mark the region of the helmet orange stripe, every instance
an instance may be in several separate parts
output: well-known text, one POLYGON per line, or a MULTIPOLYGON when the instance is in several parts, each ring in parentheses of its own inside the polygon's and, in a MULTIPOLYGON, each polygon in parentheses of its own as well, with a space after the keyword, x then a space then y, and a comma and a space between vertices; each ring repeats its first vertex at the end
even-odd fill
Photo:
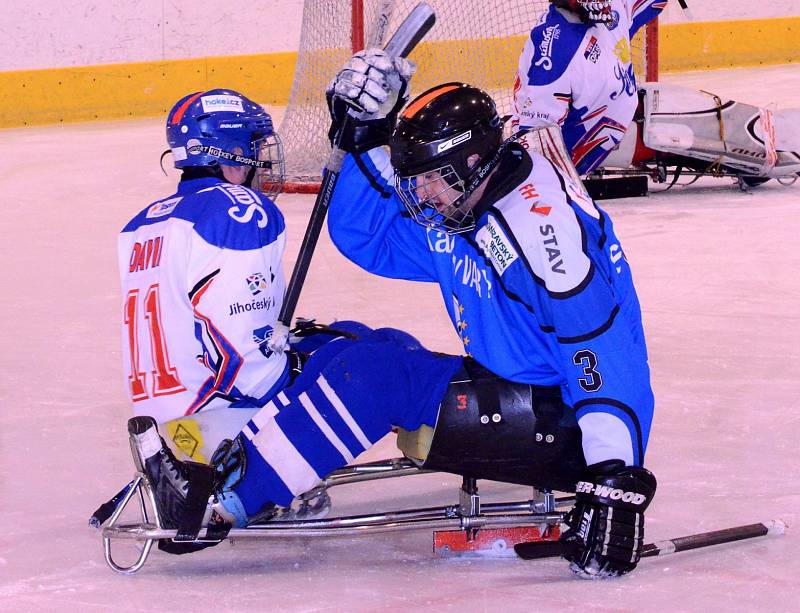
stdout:
POLYGON ((458 89, 461 85, 445 85, 441 87, 433 90, 427 94, 417 99, 405 109, 402 115, 405 118, 411 118, 429 102, 440 95, 454 89, 458 89))
POLYGON ((197 98, 201 96, 205 92, 199 92, 187 99, 175 112, 170 120, 170 124, 177 125, 180 121, 188 108, 197 98))

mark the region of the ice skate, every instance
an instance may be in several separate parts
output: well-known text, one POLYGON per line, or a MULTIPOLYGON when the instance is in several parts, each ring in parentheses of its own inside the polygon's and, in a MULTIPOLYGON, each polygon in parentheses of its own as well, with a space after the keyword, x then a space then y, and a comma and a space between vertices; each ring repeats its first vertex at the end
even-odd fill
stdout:
POLYGON ((178 529, 175 539, 163 539, 159 541, 159 548, 170 553, 186 553, 214 545, 224 539, 231 528, 245 526, 248 520, 237 508, 235 495, 221 491, 219 475, 212 466, 191 462, 179 462, 160 436, 154 419, 146 415, 129 419, 128 428, 133 459, 138 471, 143 475, 151 490, 158 519, 163 529, 178 529))

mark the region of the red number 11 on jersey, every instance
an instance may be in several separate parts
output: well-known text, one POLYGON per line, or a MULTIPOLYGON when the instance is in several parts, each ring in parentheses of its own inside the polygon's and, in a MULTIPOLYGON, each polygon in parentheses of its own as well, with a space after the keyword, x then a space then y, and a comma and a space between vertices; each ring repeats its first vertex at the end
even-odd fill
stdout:
MULTIPOLYGON (((150 340, 151 362, 154 366, 152 388, 153 397, 181 392, 186 390, 179 380, 176 368, 170 365, 166 342, 164 338, 159 299, 159 286, 156 282, 148 288, 144 301, 144 317, 147 322, 150 340)), ((136 402, 149 398, 146 386, 146 373, 139 370, 139 354, 137 310, 140 290, 134 289, 128 292, 124 305, 124 320, 127 330, 130 352, 130 371, 128 379, 132 401, 136 402)))

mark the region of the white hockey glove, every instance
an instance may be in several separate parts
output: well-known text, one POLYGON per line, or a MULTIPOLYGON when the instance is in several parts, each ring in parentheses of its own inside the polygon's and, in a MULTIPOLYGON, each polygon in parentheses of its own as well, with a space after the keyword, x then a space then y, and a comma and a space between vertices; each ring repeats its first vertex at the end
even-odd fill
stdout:
POLYGON ((343 150, 353 152, 361 152, 387 143, 395 124, 397 115, 408 98, 408 83, 415 70, 414 64, 407 59, 390 57, 381 49, 373 48, 356 53, 347 63, 328 86, 326 93, 332 121, 329 138, 343 150), (348 115, 353 119, 345 122, 348 115))

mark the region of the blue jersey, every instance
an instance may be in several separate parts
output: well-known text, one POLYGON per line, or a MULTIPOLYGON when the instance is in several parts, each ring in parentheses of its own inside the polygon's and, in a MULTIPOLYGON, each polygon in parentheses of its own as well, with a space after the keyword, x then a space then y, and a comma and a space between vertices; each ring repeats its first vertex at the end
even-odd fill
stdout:
POLYGON ((393 187, 392 170, 386 152, 377 148, 357 160, 347 156, 329 210, 329 228, 332 239, 344 255, 369 272, 388 277, 438 283, 446 309, 467 353, 498 375, 515 382, 561 386, 565 402, 575 409, 583 435, 584 451, 588 464, 617 457, 629 464, 642 464, 652 419, 653 403, 640 309, 629 267, 608 215, 587 199, 577 196, 581 192, 545 158, 512 145, 508 154, 513 169, 498 187, 488 190, 478 208, 480 215, 475 229, 467 234, 449 235, 424 228, 407 217, 393 187))
POLYGON ((559 124, 574 164, 581 175, 596 169, 621 141, 634 116, 638 102, 637 90, 632 61, 631 40, 640 28, 656 17, 667 4, 666 0, 612 0, 613 21, 608 24, 585 24, 569 11, 559 10, 553 4, 530 33, 519 59, 518 73, 514 89, 515 109, 514 124, 523 127, 538 127, 550 124, 559 124))

